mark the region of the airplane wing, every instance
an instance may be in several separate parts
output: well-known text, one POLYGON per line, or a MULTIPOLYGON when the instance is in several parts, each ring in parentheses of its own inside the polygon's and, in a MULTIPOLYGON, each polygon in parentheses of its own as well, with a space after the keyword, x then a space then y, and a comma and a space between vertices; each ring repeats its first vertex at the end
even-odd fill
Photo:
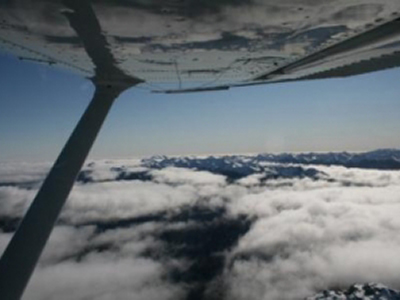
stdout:
POLYGON ((226 90, 232 87, 238 87, 294 81, 343 77, 362 74, 391 68, 400 66, 400 17, 365 31, 347 39, 326 46, 273 69, 261 75, 241 83, 237 83, 204 87, 158 91, 154 92, 177 93, 226 90))
MULTIPOLYGON (((185 0, 118 1, 98 0, 91 3, 111 52, 121 70, 131 76, 143 81, 143 85, 156 92, 177 93, 222 90, 234 87, 302 80, 349 76, 399 66, 400 38, 400 2, 396 0, 379 1, 363 0, 336 0, 328 1, 284 0, 279 1, 265 0, 203 1, 185 0)), ((0 5, 0 49, 10 52, 19 58, 69 69, 89 78, 95 75, 95 65, 87 53, 81 39, 70 25, 66 16, 71 9, 65 6, 63 1, 30 1, 6 1, 0 5)))

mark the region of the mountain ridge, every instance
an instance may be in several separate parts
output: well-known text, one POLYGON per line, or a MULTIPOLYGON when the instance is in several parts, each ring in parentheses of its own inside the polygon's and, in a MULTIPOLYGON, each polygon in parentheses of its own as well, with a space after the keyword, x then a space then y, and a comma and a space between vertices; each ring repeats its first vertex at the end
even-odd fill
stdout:
POLYGON ((372 151, 359 153, 343 152, 337 152, 317 153, 313 152, 305 153, 292 153, 270 154, 267 153, 255 155, 240 155, 204 156, 200 157, 196 156, 185 156, 173 157, 160 155, 142 159, 142 165, 154 168, 177 167, 196 168, 194 169, 211 171, 230 166, 230 168, 250 168, 254 170, 260 169, 263 163, 274 163, 287 165, 290 164, 315 165, 337 165, 347 167, 387 170, 400 170, 400 149, 379 149, 372 151))

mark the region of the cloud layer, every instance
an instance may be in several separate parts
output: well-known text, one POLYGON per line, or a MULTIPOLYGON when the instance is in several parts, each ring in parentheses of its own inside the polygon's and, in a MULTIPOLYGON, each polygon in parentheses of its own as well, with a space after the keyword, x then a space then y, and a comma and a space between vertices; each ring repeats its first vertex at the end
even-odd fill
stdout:
MULTIPOLYGON (((72 193, 53 232, 23 299, 285 299, 302 299, 328 288, 346 288, 356 282, 379 282, 398 289, 400 230, 400 171, 367 170, 341 167, 313 166, 312 176, 302 175, 266 177, 268 166, 245 177, 233 179, 218 173, 171 166, 156 169, 141 165, 140 161, 102 161, 88 165, 72 193)), ((27 185, 26 182, 41 182, 37 166, 13 165, 1 174, 0 199, 0 253, 5 248, 21 217, 38 189, 38 183, 27 185)), ((272 166, 272 170, 286 171, 272 166)))

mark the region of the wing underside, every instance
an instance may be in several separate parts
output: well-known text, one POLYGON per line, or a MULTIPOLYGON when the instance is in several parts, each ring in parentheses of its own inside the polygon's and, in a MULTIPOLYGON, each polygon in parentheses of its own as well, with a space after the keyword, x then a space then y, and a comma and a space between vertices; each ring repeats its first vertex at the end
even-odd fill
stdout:
MULTIPOLYGON (((228 89, 232 87, 292 81, 349 76, 400 66, 400 2, 396 0, 381 1, 361 0, 342 0, 322 1, 288 0, 275 1, 269 0, 202 1, 186 0, 116 1, 98 0, 91 3, 111 52, 119 69, 128 75, 143 81, 142 85, 159 92, 192 92, 228 89)), ((92 59, 86 52, 82 40, 71 27, 66 15, 75 12, 61 1, 36 1, 8 1, 0 5, 0 49, 13 54, 18 58, 68 69, 88 78, 93 77, 96 71, 92 59)))

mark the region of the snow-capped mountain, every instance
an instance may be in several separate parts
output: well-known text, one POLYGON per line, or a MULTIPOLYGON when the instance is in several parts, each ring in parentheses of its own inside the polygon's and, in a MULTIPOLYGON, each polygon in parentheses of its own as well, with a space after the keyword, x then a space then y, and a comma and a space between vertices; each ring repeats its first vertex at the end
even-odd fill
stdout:
POLYGON ((330 290, 326 290, 311 297, 306 298, 306 300, 400 300, 400 292, 395 290, 390 289, 382 284, 368 283, 370 284, 354 284, 348 289, 344 291, 330 290))
POLYGON ((216 174, 226 175, 228 179, 232 181, 238 179, 254 174, 263 174, 264 179, 289 178, 297 177, 301 178, 306 177, 315 178, 323 173, 313 168, 305 168, 301 166, 296 166, 279 163, 275 163, 272 161, 263 161, 254 156, 244 156, 234 155, 232 156, 220 156, 222 157, 211 156, 202 158, 200 157, 174 157, 158 156, 142 160, 142 164, 147 167, 155 169, 162 169, 168 167, 174 167, 194 169, 201 171, 207 171, 216 174))
POLYGON ((262 161, 285 163, 308 164, 337 165, 341 165, 347 167, 354 167, 361 168, 395 170, 400 168, 400 150, 396 149, 381 149, 373 151, 360 153, 339 152, 335 153, 307 153, 295 154, 285 153, 276 155, 272 154, 261 154, 256 157, 257 160, 262 161))
MULTIPOLYGON (((139 164, 133 168, 127 167, 123 165, 116 167, 117 166, 109 167, 107 180, 137 180, 146 181, 152 179, 151 171, 157 169, 157 170, 169 167, 184 168, 200 171, 205 171, 225 176, 229 182, 233 182, 242 178, 255 174, 260 174, 262 181, 281 178, 308 178, 317 179, 326 176, 323 172, 311 166, 314 165, 338 165, 348 167, 388 170, 400 170, 400 150, 392 149, 383 149, 374 151, 362 153, 350 153, 346 152, 330 153, 308 153, 292 154, 288 153, 278 154, 240 155, 210 156, 179 156, 175 157, 163 156, 153 156, 149 158, 142 159, 139 164)), ((89 165, 78 175, 78 181, 84 182, 97 181, 92 175, 93 171, 89 165)))
POLYGON ((304 153, 294 154, 290 153, 274 154, 261 154, 254 156, 237 155, 227 156, 211 156, 202 158, 198 157, 176 157, 156 156, 142 160, 143 164, 155 168, 161 168, 169 166, 192 168, 214 172, 217 170, 234 170, 242 174, 247 173, 249 174, 255 171, 261 172, 265 165, 262 163, 297 164, 337 165, 348 167, 368 168, 375 169, 400 169, 400 150, 394 149, 381 149, 375 151, 360 153, 339 152, 321 153, 304 153))

